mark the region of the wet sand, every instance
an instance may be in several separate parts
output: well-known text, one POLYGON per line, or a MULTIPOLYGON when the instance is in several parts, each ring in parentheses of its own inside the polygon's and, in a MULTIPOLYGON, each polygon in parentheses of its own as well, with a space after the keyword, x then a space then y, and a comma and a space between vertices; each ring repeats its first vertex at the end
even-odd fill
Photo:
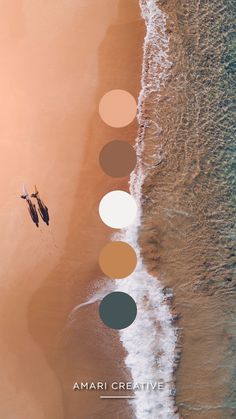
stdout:
POLYGON ((0 223, 1 231, 1 287, 0 354, 2 375, 0 413, 5 419, 90 418, 131 417, 131 412, 126 402, 107 401, 99 400, 99 392, 72 393, 74 381, 120 380, 127 376, 122 359, 124 354, 116 332, 108 331, 100 322, 97 315, 97 305, 87 306, 75 313, 72 322, 67 321, 72 309, 87 299, 102 276, 97 263, 100 247, 109 240, 111 230, 103 225, 98 216, 97 207, 102 195, 113 188, 127 188, 127 178, 114 181, 102 173, 97 160, 99 151, 106 142, 113 139, 126 139, 133 144, 137 131, 136 121, 125 129, 115 130, 106 126, 100 119, 97 112, 99 98, 108 90, 114 88, 127 89, 137 98, 140 87, 140 77, 144 29, 137 0, 102 0, 98 8, 95 0, 59 4, 54 1, 49 4, 24 2, 19 5, 5 5, 1 18, 2 35, 1 56, 4 64, 1 68, 1 140, 2 152, 0 189, 2 198, 0 223), (38 230, 31 221, 24 201, 19 198, 23 182, 31 192, 35 183, 49 209, 50 227, 41 221, 38 230))

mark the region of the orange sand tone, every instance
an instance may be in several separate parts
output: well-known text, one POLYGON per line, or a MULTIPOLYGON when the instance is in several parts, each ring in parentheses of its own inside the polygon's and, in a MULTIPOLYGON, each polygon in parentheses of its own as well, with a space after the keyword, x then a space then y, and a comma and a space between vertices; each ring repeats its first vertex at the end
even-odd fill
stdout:
MULTIPOLYGON (((108 242, 112 230, 104 226, 98 215, 98 204, 103 195, 114 188, 127 190, 127 181, 112 179, 103 173, 98 161, 99 153, 105 143, 114 138, 114 130, 103 123, 98 114, 99 99, 108 91, 118 87, 128 91, 137 98, 140 87, 140 78, 144 29, 137 0, 100 0, 99 7, 97 0, 34 2, 23 1, 19 2, 5 2, 0 15, 1 39, 1 64, 0 73, 1 95, 1 137, 0 191, 2 199, 0 223, 1 235, 0 356, 1 380, 0 417, 7 419, 58 419, 91 418, 132 417, 126 400, 116 404, 100 400, 97 392, 73 393, 72 388, 75 380, 124 379, 123 351, 116 332, 107 332, 98 320, 97 305, 87 306, 70 319, 71 309, 88 298, 99 278, 98 257, 101 248, 108 242), (50 213, 50 227, 41 222, 38 230, 30 219, 25 202, 19 198, 23 182, 31 192, 35 183, 50 213)), ((133 145, 138 127, 135 122, 116 133, 116 139, 126 139, 133 145)))
POLYGON ((101 251, 99 257, 99 264, 102 270, 108 277, 113 278, 124 278, 130 275, 135 269, 137 262, 137 257, 135 252, 133 248, 127 243, 119 241, 111 242, 104 246, 101 251))

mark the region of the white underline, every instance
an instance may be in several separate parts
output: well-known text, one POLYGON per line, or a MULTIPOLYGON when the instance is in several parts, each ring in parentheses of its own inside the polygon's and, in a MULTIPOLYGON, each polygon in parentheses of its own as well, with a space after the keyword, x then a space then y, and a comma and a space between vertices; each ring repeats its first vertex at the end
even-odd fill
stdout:
POLYGON ((136 398, 136 396, 100 396, 101 399, 132 399, 136 398))

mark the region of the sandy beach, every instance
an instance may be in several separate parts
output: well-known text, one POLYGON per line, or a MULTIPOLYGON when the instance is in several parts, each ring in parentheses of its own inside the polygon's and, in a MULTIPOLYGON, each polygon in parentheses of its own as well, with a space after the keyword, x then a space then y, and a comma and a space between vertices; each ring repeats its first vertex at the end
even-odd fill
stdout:
POLYGON ((71 390, 75 380, 123 379, 127 373, 123 367, 123 352, 117 333, 107 330, 98 320, 97 305, 89 306, 75 315, 70 323, 68 319, 73 307, 87 300, 102 276, 98 268, 98 256, 100 248, 108 241, 112 231, 104 226, 99 218, 97 208, 101 197, 112 188, 127 190, 127 178, 114 181, 103 173, 98 164, 98 154, 104 144, 113 139, 125 139, 133 144, 137 133, 136 121, 125 129, 115 130, 106 126, 100 119, 97 111, 99 99, 107 91, 114 88, 126 89, 137 98, 140 87, 140 78, 144 29, 144 24, 140 16, 138 0, 101 0, 98 8, 95 0, 86 1, 60 2, 53 1, 48 4, 23 1, 14 5, 6 4, 1 15, 1 122, 1 173, 0 188, 2 200, 0 223, 1 231, 1 290, 0 353, 2 377, 1 383, 0 414, 6 419, 61 419, 89 418, 131 417, 131 412, 125 401, 117 404, 99 400, 99 393, 85 392, 81 396, 71 390), (38 230, 29 217, 26 204, 20 197, 23 182, 31 194, 35 183, 49 210, 50 218, 49 227, 41 221, 38 230))

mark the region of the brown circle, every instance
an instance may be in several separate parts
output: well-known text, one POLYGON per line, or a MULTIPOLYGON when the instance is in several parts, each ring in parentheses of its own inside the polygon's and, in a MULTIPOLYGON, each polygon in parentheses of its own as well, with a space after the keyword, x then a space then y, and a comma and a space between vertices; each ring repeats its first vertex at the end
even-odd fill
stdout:
POLYGON ((119 89, 115 89, 106 93, 101 99, 99 105, 99 112, 100 116, 105 123, 114 128, 118 128, 126 126, 131 123, 134 119, 136 115, 137 111, 137 104, 133 96, 128 92, 124 90, 119 89))
POLYGON ((120 241, 111 242, 104 246, 100 253, 99 258, 99 264, 101 269, 104 273, 107 276, 115 279, 124 278, 130 275, 134 270, 136 266, 137 262, 137 257, 135 252, 133 248, 127 243, 120 241))
POLYGON ((133 147, 127 142, 118 140, 114 140, 106 144, 101 151, 99 158, 100 164, 104 172, 108 175, 114 177, 124 177, 130 174, 133 170, 137 162, 136 153, 133 147))

